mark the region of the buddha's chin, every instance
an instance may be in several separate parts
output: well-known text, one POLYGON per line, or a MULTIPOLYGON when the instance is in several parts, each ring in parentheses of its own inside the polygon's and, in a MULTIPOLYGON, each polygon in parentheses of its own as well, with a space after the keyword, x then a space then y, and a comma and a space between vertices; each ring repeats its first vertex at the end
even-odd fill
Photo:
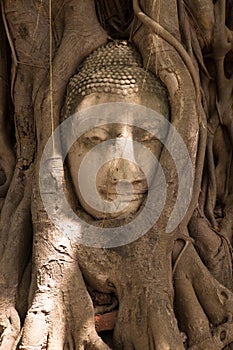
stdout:
POLYGON ((130 201, 129 202, 127 206, 127 202, 125 202, 126 206, 124 210, 120 211, 117 211, 113 213, 109 213, 98 211, 90 207, 85 203, 81 203, 86 212, 90 215, 99 220, 110 220, 114 219, 119 220, 132 218, 139 210, 144 200, 145 196, 139 196, 141 197, 130 201))

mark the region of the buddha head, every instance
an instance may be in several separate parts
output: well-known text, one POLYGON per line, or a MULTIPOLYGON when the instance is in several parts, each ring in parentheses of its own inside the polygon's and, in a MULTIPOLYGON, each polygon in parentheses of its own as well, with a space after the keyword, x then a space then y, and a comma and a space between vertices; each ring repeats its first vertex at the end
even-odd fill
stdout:
MULTIPOLYGON (((134 143, 127 144, 127 154, 131 153, 130 160, 123 156, 127 139, 139 142, 149 149, 158 160, 162 147, 160 141, 152 134, 139 127, 134 126, 133 118, 128 113, 125 123, 116 123, 113 119, 100 127, 94 127, 83 135, 72 145, 67 156, 67 165, 73 184, 76 195, 84 211, 95 219, 124 219, 136 214, 139 210, 146 198, 149 184, 141 168, 137 164, 134 143), (96 188, 102 200, 103 205, 101 210, 92 207, 83 197, 78 178, 79 169, 83 160, 93 148, 107 140, 112 140, 111 148, 122 146, 122 157, 116 156, 102 165, 96 175, 96 188), (125 209, 109 213, 105 209, 106 202, 114 201, 120 193, 125 209)), ((111 103, 114 109, 114 104, 120 102, 145 106, 161 114, 168 119, 169 115, 169 104, 166 90, 159 79, 154 75, 143 68, 141 57, 134 47, 125 41, 113 41, 99 48, 90 55, 82 64, 77 74, 71 78, 68 87, 66 100, 63 112, 63 119, 67 118, 75 113, 97 105, 111 103)), ((86 182, 85 186, 89 187, 89 178, 92 174, 86 174, 86 182)), ((103 157, 97 150, 96 163, 103 157)), ((153 167, 150 169, 152 178, 156 170, 153 167)), ((108 153, 108 146, 104 152, 108 153)))

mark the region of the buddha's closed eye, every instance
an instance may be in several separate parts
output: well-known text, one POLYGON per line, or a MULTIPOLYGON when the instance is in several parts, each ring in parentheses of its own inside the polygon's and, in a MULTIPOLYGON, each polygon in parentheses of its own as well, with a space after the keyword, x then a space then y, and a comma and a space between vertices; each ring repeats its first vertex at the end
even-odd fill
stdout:
POLYGON ((82 137, 81 142, 82 143, 83 143, 86 145, 92 145, 94 146, 100 144, 100 143, 106 141, 109 137, 109 133, 104 129, 100 128, 96 128, 88 132, 82 137))

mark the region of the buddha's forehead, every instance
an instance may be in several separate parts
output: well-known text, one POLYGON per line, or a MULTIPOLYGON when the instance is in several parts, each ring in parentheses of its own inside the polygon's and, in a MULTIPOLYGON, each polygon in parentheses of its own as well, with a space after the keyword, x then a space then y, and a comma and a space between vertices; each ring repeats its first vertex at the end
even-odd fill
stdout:
POLYGON ((131 96, 125 96, 107 93, 94 93, 84 97, 81 102, 77 103, 74 114, 77 117, 76 122, 76 126, 80 131, 80 128, 86 130, 96 130, 101 133, 103 131, 99 131, 95 128, 102 128, 113 137, 117 137, 118 134, 126 133, 130 134, 139 132, 139 128, 146 130, 153 134, 157 135, 161 135, 161 128, 164 129, 163 120, 165 119, 169 120, 169 107, 168 100, 163 97, 150 93, 130 95, 131 96), (145 111, 144 107, 146 107, 151 110, 145 111), (97 105, 98 109, 92 109, 97 105), (134 106, 132 109, 132 103, 134 106), (104 108, 101 107, 102 104, 104 108))
POLYGON ((109 103, 109 109, 114 110, 114 103, 122 102, 125 103, 125 110, 124 110, 126 121, 130 121, 133 117, 132 113, 129 112, 130 109, 127 109, 127 104, 132 104, 144 106, 153 110, 161 114, 167 119, 169 119, 169 104, 167 99, 158 91, 158 94, 148 92, 140 94, 136 94, 125 96, 115 94, 105 93, 95 93, 85 96, 81 102, 75 108, 74 112, 82 111, 90 107, 101 104, 109 103))

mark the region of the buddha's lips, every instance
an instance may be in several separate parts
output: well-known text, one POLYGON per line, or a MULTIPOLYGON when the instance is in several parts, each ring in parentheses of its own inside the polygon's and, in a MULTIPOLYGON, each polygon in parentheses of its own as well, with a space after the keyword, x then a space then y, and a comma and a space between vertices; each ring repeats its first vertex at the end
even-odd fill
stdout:
POLYGON ((134 192, 123 192, 125 193, 121 192, 123 193, 116 191, 118 192, 105 192, 106 196, 107 194, 112 195, 120 195, 124 196, 125 194, 125 196, 134 195, 139 195, 144 194, 148 191, 142 191, 138 192, 132 191, 134 192))
POLYGON ((131 198, 131 200, 136 200, 147 194, 148 191, 146 190, 147 191, 133 192, 123 192, 125 193, 119 192, 112 192, 100 191, 101 195, 105 196, 108 200, 109 199, 112 197, 116 198, 117 197, 127 198, 131 198))
POLYGON ((146 195, 144 194, 148 193, 148 188, 146 187, 145 189, 145 187, 139 190, 127 191, 127 190, 123 192, 119 191, 111 191, 111 189, 104 186, 98 188, 100 194, 107 196, 110 195, 119 196, 129 196, 142 195, 146 195))

